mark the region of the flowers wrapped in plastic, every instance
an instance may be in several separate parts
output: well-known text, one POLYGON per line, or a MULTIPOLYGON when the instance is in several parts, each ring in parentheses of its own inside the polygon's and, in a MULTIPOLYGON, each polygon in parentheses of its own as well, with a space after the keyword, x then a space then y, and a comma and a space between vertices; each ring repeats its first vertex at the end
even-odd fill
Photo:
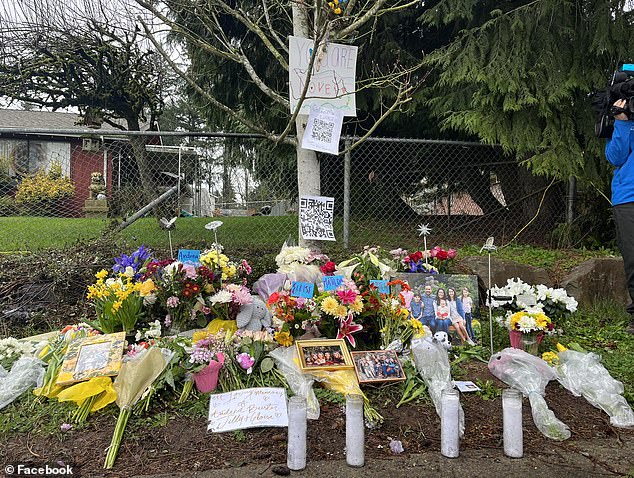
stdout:
POLYGON ((543 360, 519 349, 511 348, 506 348, 490 358, 488 367, 492 374, 510 386, 521 392, 528 397, 531 405, 533 420, 538 429, 548 438, 561 441, 569 438, 571 434, 568 426, 559 420, 549 408, 544 398, 546 385, 549 381, 558 379, 557 372, 543 360))
POLYGON ((634 427, 634 413, 624 397, 623 398, 624 387, 622 383, 614 379, 600 362, 600 357, 594 353, 586 353, 566 349, 557 353, 559 361, 555 367, 559 376, 558 381, 575 396, 583 396, 592 405, 606 412, 610 417, 610 424, 617 427, 634 427))
POLYGON ((137 359, 124 362, 114 383, 114 387, 117 394, 116 402, 120 409, 120 413, 118 417, 111 443, 108 449, 104 465, 106 469, 112 468, 116 459, 126 426, 134 406, 166 367, 169 361, 158 347, 151 347, 145 354, 139 354, 137 359))
POLYGON ((320 406, 312 387, 314 380, 312 376, 303 373, 300 368, 296 347, 278 347, 270 352, 269 355, 275 362, 278 370, 284 377, 290 388, 295 395, 305 398, 307 403, 307 415, 308 419, 318 419, 320 414, 320 406))
MULTIPOLYGON (((411 342, 411 350, 416 369, 427 386, 428 392, 435 406, 438 416, 441 417, 442 406, 441 397, 443 390, 453 388, 449 361, 447 351, 440 343, 423 339, 413 339, 411 342)), ((459 411, 459 433, 461 437, 464 435, 464 412, 460 404, 459 411)))
POLYGON ((41 361, 33 357, 24 356, 14 362, 8 374, 5 369, 0 366, 0 410, 11 403, 23 393, 32 388, 41 386, 45 373, 43 366, 41 361))

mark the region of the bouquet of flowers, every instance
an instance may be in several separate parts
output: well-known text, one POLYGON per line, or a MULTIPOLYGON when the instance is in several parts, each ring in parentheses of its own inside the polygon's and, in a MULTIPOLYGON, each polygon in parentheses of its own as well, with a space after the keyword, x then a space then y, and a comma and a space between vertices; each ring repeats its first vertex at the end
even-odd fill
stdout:
POLYGON ((424 334, 423 325, 419 320, 412 318, 410 314, 401 301, 391 296, 381 297, 378 309, 376 314, 381 340, 380 349, 391 349, 400 352, 409 342, 413 335, 424 334))
POLYGON ((395 264, 379 246, 372 247, 368 246, 364 246, 364 250, 359 254, 354 255, 353 257, 338 264, 336 272, 343 274, 346 278, 354 280, 360 290, 368 289, 370 285, 370 280, 387 280, 396 271, 395 264))
POLYGON ((87 298, 93 301, 97 317, 94 326, 106 334, 120 331, 124 331, 128 333, 133 331, 137 323, 144 315, 142 290, 148 293, 148 289, 153 289, 153 283, 149 282, 145 287, 143 282, 137 281, 132 277, 121 274, 116 278, 106 278, 107 270, 101 270, 96 274, 97 282, 88 287, 87 298))
POLYGON ((422 251, 417 251, 410 253, 401 249, 390 251, 394 258, 400 261, 400 269, 409 272, 430 273, 434 274, 439 273, 446 273, 457 254, 456 249, 450 249, 446 250, 436 245, 433 249, 422 251))
POLYGON ((507 284, 503 287, 492 287, 490 291, 491 303, 491 308, 499 308, 507 311, 507 315, 516 312, 532 309, 538 310, 544 312, 547 316, 555 319, 563 317, 577 310, 578 303, 573 297, 569 296, 565 290, 560 288, 556 289, 548 287, 542 284, 535 286, 525 283, 520 279, 507 279, 507 284))
POLYGON ((251 274, 252 269, 246 260, 243 260, 238 263, 230 260, 229 257, 222 253, 223 247, 219 244, 214 244, 212 248, 202 252, 199 259, 201 264, 217 274, 221 278, 223 283, 231 281, 239 281, 244 282, 247 276, 251 274))
POLYGON ((224 320, 235 320, 241 306, 252 303, 253 299, 248 288, 244 285, 230 284, 226 284, 212 296, 208 298, 209 308, 208 312, 217 318, 224 320))
POLYGON ((335 338, 335 332, 338 339, 343 338, 347 339, 352 346, 356 347, 356 342, 353 334, 358 332, 363 329, 362 325, 353 322, 354 317, 362 312, 364 305, 363 298, 354 281, 348 279, 344 279, 343 284, 333 291, 324 292, 315 299, 321 312, 319 321, 316 324, 321 334, 331 338, 335 338))
POLYGON ((205 302, 205 295, 214 292, 216 285, 216 277, 213 271, 205 265, 196 266, 175 261, 159 261, 151 262, 147 265, 144 277, 156 284, 155 297, 154 301, 157 307, 165 314, 164 325, 175 330, 184 330, 194 325, 198 319, 201 323, 206 321, 204 315, 210 311, 205 302))
POLYGON ((298 297, 292 297, 288 291, 283 290, 280 292, 274 292, 268 299, 267 304, 271 312, 273 320, 273 324, 277 329, 274 338, 281 346, 289 346, 293 343, 293 339, 302 335, 311 330, 318 318, 318 312, 317 305, 315 300, 298 297))
POLYGON ((6 371, 10 370, 13 363, 23 355, 29 355, 33 353, 33 345, 30 343, 21 341, 13 337, 8 337, 0 340, 0 364, 6 371))
POLYGON ((552 331, 554 327, 551 319, 539 310, 523 310, 512 314, 505 320, 504 325, 510 330, 514 330, 523 333, 535 333, 552 331))

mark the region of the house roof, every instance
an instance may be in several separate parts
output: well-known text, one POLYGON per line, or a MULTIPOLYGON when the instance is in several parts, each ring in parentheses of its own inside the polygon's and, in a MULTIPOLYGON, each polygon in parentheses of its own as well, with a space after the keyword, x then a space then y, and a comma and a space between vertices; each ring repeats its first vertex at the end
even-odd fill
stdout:
MULTIPOLYGON (((34 128, 52 130, 73 130, 82 131, 86 129, 85 125, 81 124, 81 119, 79 114, 62 112, 54 112, 38 110, 22 110, 0 109, 0 128, 30 129, 34 128)), ((99 130, 120 131, 104 122, 99 130)))

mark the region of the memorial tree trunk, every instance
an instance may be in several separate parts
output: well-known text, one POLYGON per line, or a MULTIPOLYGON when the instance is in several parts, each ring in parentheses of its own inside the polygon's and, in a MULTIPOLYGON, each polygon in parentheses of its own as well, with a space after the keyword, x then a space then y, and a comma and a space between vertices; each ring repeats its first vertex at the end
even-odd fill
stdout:
MULTIPOLYGON (((298 179, 298 207, 301 196, 309 195, 320 196, 320 165, 315 151, 303 149, 301 145, 307 122, 307 115, 298 115, 295 122, 296 130, 297 177, 298 179)), ((311 38, 311 36, 308 19, 308 9, 305 4, 298 2, 294 2, 292 7, 293 21, 293 35, 304 38, 311 38)), ((320 245, 319 241, 305 240, 301 236, 301 227, 298 232, 300 245, 315 250, 320 250, 320 245)))

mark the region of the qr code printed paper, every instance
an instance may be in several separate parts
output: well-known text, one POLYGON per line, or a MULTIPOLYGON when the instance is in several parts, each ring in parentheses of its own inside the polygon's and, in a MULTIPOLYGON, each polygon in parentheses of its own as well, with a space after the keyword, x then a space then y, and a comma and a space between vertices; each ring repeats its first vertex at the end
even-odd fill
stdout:
POLYGON ((333 226, 334 214, 334 198, 330 197, 306 196, 300 197, 300 228, 303 239, 312 240, 322 240, 335 241, 333 226))
POLYGON ((326 143, 330 143, 332 140, 333 130, 335 126, 334 122, 325 121, 319 118, 314 118, 313 128, 311 132, 311 136, 314 140, 326 143))

